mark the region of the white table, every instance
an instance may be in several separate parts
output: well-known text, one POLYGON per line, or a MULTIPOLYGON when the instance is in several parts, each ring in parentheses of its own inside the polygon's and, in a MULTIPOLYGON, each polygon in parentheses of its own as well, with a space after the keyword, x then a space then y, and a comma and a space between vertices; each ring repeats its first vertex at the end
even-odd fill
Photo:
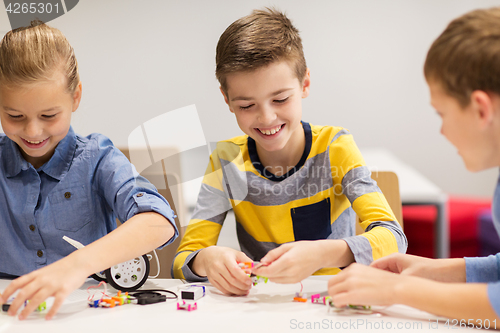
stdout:
POLYGON ((383 148, 366 148, 360 149, 367 165, 372 172, 381 171, 392 171, 396 173, 399 179, 401 200, 403 205, 434 205, 437 209, 437 217, 435 225, 435 258, 449 258, 449 239, 447 205, 448 196, 442 190, 412 167, 404 163, 388 150, 383 148))
MULTIPOLYGON (((207 295, 197 302, 198 309, 190 312, 176 309, 176 301, 168 300, 164 303, 143 306, 131 304, 110 308, 88 308, 87 303, 87 287, 98 284, 90 278, 81 288, 70 295, 52 321, 45 321, 43 317, 45 312, 32 314, 24 322, 0 312, 0 333, 7 333, 49 333, 68 332, 74 333, 105 332, 194 332, 199 333, 220 332, 286 332, 309 331, 308 325, 322 331, 336 331, 371 332, 400 331, 437 332, 442 331, 449 332, 453 323, 437 322, 437 317, 415 309, 399 305, 384 308, 374 307, 377 312, 369 315, 352 314, 342 315, 328 311, 324 305, 292 302, 295 292, 300 290, 300 284, 284 285, 270 283, 260 284, 253 288, 248 296, 240 297, 232 297, 223 295, 214 288, 209 285, 207 295)), ((308 295, 319 293, 326 295, 328 276, 314 276, 303 281, 304 291, 308 295)), ((164 288, 177 292, 177 287, 183 283, 181 280, 156 279, 147 281, 143 288, 153 289, 164 288)), ((0 279, 0 292, 4 289, 10 281, 0 279)))

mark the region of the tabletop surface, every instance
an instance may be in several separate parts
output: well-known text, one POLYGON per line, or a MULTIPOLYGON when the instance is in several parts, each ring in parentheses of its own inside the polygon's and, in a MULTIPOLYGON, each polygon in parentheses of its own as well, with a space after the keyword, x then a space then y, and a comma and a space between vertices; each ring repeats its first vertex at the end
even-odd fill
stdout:
MULTIPOLYGON (((87 300, 89 286, 96 286, 97 282, 89 279, 84 285, 69 296, 56 316, 50 321, 44 321, 44 312, 33 313, 24 321, 8 316, 4 312, 0 313, 0 332, 30 333, 59 332, 195 332, 282 332, 311 331, 394 332, 434 332, 455 330, 461 330, 460 323, 448 322, 430 314, 405 306, 373 307, 373 314, 335 313, 322 304, 304 303, 293 302, 293 298, 300 289, 300 284, 289 284, 261 283, 253 287, 249 295, 241 297, 224 296, 212 286, 207 285, 207 295, 197 301, 197 310, 191 311, 177 310, 176 301, 170 299, 166 302, 149 305, 128 304, 111 308, 89 308, 87 300)), ((303 291, 309 296, 318 293, 326 295, 328 276, 312 276, 303 281, 303 291)), ((147 281, 142 289, 167 289, 180 294, 179 287, 184 283, 180 280, 156 279, 147 281)), ((0 292, 8 285, 9 280, 0 280, 0 292)), ((51 298, 46 305, 51 306, 51 298)))

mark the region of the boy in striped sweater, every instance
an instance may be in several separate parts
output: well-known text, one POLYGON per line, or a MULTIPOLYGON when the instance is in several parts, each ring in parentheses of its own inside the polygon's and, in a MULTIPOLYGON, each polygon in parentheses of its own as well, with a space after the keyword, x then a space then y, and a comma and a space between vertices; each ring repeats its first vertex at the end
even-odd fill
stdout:
POLYGON ((258 275, 265 276, 277 283, 296 283, 312 274, 334 274, 354 261, 367 264, 376 259, 395 252, 405 252, 407 245, 405 236, 385 198, 374 181, 350 133, 341 127, 311 125, 302 121, 302 98, 308 97, 311 79, 303 54, 301 40, 297 30, 285 15, 273 9, 255 11, 231 24, 221 36, 217 45, 216 72, 225 101, 245 135, 219 142, 210 159, 194 213, 173 263, 173 277, 195 281, 209 281, 225 294, 245 295, 251 287, 251 280, 239 266, 239 262, 258 261, 265 265, 253 271, 258 275), (234 209, 238 239, 242 252, 216 245, 218 236, 229 209, 234 209), (365 234, 355 236, 356 213, 360 218, 365 234))

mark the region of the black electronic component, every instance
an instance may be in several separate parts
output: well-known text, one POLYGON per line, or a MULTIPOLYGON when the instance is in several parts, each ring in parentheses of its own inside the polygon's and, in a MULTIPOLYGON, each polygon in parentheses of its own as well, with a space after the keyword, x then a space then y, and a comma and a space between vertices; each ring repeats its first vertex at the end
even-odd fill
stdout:
POLYGON ((142 305, 152 304, 161 302, 165 302, 167 298, 166 295, 163 295, 159 293, 143 293, 145 294, 140 294, 136 296, 134 296, 137 300, 137 304, 142 305))
POLYGON ((9 310, 10 306, 10 304, 2 304, 2 311, 7 312, 9 310))
POLYGON ((150 290, 141 290, 129 293, 129 295, 137 300, 137 304, 144 305, 157 303, 164 302, 168 299, 176 299, 179 297, 173 292, 168 290, 156 289, 150 290), (174 297, 167 297, 167 295, 161 294, 161 292, 166 293, 172 294, 174 297))

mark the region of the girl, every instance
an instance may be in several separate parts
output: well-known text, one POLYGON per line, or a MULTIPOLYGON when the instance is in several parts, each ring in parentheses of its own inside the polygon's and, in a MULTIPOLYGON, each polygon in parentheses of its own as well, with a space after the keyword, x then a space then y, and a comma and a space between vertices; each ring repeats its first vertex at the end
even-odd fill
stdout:
POLYGON ((60 31, 37 21, 27 28, 16 29, 6 34, 0 44, 0 120, 5 135, 0 135, 0 277, 18 277, 4 291, 0 298, 0 304, 6 302, 16 290, 20 290, 7 313, 14 316, 27 299, 31 300, 18 316, 22 320, 49 296, 56 298, 45 319, 51 319, 59 309, 66 296, 81 285, 89 275, 172 242, 178 234, 174 222, 174 214, 166 200, 157 193, 153 186, 140 177, 135 177, 133 168, 124 155, 104 135, 94 134, 84 137, 75 134, 70 125, 71 115, 78 107, 83 93, 73 49, 60 31), (88 246, 76 251, 62 239, 65 235, 88 246), (127 222, 116 230, 116 217, 127 222))

